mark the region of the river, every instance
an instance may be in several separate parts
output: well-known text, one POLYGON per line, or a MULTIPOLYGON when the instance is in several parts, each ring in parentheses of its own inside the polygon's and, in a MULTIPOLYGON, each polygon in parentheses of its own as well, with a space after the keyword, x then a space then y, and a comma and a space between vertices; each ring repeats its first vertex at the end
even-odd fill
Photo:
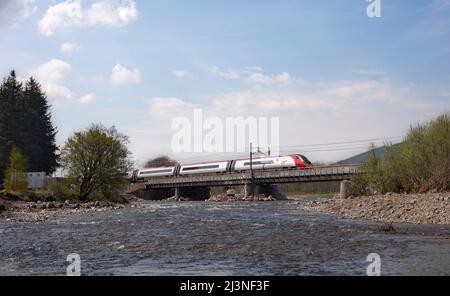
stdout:
POLYGON ((381 231, 379 223, 361 220, 344 219, 334 215, 302 211, 302 202, 282 201, 278 202, 252 202, 221 203, 199 202, 141 202, 134 208, 128 207, 121 210, 90 213, 67 214, 45 222, 19 223, 0 220, 0 275, 65 275, 67 266, 66 257, 73 252, 81 255, 81 275, 362 275, 366 275, 367 257, 371 252, 381 255, 381 275, 450 275, 450 226, 432 225, 395 224, 396 234, 381 231))

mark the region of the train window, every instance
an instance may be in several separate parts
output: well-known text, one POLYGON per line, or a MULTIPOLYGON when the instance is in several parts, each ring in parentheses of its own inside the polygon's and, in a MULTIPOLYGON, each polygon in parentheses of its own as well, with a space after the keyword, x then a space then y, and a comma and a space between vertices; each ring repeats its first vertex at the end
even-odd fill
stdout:
POLYGON ((183 168, 183 171, 190 171, 197 170, 210 169, 219 168, 219 165, 204 165, 206 166, 201 166, 191 167, 183 168))
POLYGON ((165 173, 173 172, 172 171, 172 169, 163 169, 159 170, 145 171, 141 171, 139 174, 139 175, 148 174, 165 173))
POLYGON ((311 162, 307 157, 303 155, 299 155, 303 160, 305 162, 308 164, 311 164, 311 162))
MULTIPOLYGON (((275 162, 272 160, 266 160, 264 161, 252 161, 252 165, 261 165, 272 164, 275 162)), ((244 166, 248 166, 250 165, 250 161, 244 163, 244 166)))

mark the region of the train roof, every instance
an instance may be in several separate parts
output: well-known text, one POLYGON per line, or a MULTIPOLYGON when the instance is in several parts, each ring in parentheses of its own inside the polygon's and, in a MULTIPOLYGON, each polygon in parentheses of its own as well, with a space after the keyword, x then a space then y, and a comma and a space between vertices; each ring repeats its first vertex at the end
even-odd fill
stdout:
POLYGON ((177 166, 170 166, 166 167, 145 167, 137 170, 143 170, 158 169, 163 169, 174 168, 177 166))
MULTIPOLYGON (((180 166, 186 166, 199 165, 215 163, 220 163, 233 161, 250 160, 250 157, 245 157, 247 158, 242 158, 226 160, 212 161, 183 164, 177 164, 180 166)), ((251 158, 254 160, 270 158, 285 157, 299 155, 303 155, 299 153, 297 154, 282 155, 274 156, 257 157, 251 158)), ((175 168, 177 165, 173 166, 163 167, 147 167, 139 169, 138 170, 158 169, 162 169, 175 168)))

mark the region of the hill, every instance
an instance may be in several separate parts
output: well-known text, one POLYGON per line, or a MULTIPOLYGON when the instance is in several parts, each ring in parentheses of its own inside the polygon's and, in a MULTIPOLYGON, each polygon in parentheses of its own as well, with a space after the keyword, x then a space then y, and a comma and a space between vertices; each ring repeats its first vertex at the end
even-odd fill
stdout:
MULTIPOLYGON (((370 151, 366 151, 368 152, 361 153, 346 159, 340 161, 335 163, 336 165, 357 164, 361 164, 368 156, 370 151)), ((375 149, 375 154, 377 158, 381 158, 383 156, 386 151, 386 145, 375 149)), ((391 145, 394 149, 398 149, 401 145, 403 143, 399 143, 391 145)))

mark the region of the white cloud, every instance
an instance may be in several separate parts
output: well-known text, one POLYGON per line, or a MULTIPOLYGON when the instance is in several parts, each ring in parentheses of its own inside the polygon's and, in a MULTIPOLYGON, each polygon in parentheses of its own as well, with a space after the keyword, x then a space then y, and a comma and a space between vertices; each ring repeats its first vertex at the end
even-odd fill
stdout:
POLYGON ((38 29, 39 33, 45 36, 52 36, 57 31, 65 28, 101 26, 123 27, 136 20, 138 12, 137 12, 135 0, 98 0, 91 4, 90 8, 83 9, 81 0, 67 0, 50 6, 45 13, 42 18, 38 23, 38 29))
POLYGON ((296 79, 287 72, 283 72, 279 74, 264 74, 262 67, 246 67, 242 69, 235 69, 221 70, 219 67, 215 66, 209 68, 209 72, 214 75, 224 78, 228 80, 244 80, 252 84, 265 85, 278 84, 282 84, 292 82, 296 79))
POLYGON ((41 83, 43 91, 44 91, 50 100, 53 106, 61 107, 67 104, 74 103, 78 103, 81 105, 86 105, 92 102, 95 98, 95 94, 90 93, 79 98, 77 96, 70 88, 64 85, 64 81, 72 70, 72 66, 66 62, 58 59, 51 59, 51 60, 41 65, 30 73, 33 76, 41 83))
POLYGON ((81 0, 69 0, 50 6, 47 10, 42 18, 38 23, 38 29, 39 33, 46 36, 50 36, 54 34, 56 29, 60 29, 78 26, 81 26, 83 23, 83 18, 84 14, 82 10, 81 4, 81 0))
POLYGON ((187 76, 187 72, 185 70, 181 70, 179 69, 177 70, 173 70, 172 72, 174 75, 178 77, 182 77, 187 76))
POLYGON ((293 79, 289 73, 285 72, 282 73, 274 75, 266 75, 262 73, 254 73, 249 76, 248 79, 250 82, 260 84, 265 84, 286 83, 291 82, 294 80, 293 79))
POLYGON ((79 51, 80 47, 77 43, 68 42, 64 42, 66 43, 61 44, 60 49, 61 53, 71 53, 79 51))
POLYGON ((126 68, 119 64, 116 64, 112 70, 111 79, 112 83, 115 84, 123 84, 136 83, 140 83, 141 81, 141 74, 139 69, 136 69, 130 70, 126 68))
POLYGON ((48 62, 41 65, 34 71, 33 70, 33 75, 40 80, 48 82, 56 82, 62 80, 71 69, 71 65, 61 60, 57 59, 53 59, 48 62))
POLYGON ((216 66, 212 66, 214 67, 210 67, 209 71, 213 74, 226 79, 229 80, 235 80, 240 79, 242 74, 243 74, 241 70, 231 69, 226 70, 222 70, 218 67, 216 66))
POLYGON ((42 86, 43 90, 50 99, 52 104, 53 105, 59 107, 60 107, 68 103, 70 103, 74 101, 75 96, 74 92, 65 86, 56 83, 48 82, 42 82, 42 86))
POLYGON ((25 20, 31 16, 35 12, 36 8, 35 1, 33 0, 0 0, 0 25, 9 25, 17 23, 25 20))
POLYGON ((138 14, 135 1, 129 0, 125 1, 109 0, 101 0, 91 5, 91 6, 86 12, 87 26, 95 26, 102 25, 116 27, 121 27, 126 25, 136 20, 138 14))
POLYGON ((146 101, 147 106, 149 106, 151 112, 156 115, 166 114, 170 114, 174 115, 185 112, 188 109, 194 109, 195 105, 178 98, 174 97, 157 97, 146 101))
POLYGON ((85 95, 81 97, 80 96, 79 103, 82 105, 87 105, 92 103, 95 99, 95 95, 94 93, 90 93, 86 95, 85 95))
POLYGON ((357 74, 360 74, 366 76, 373 76, 384 77, 388 77, 387 73, 383 71, 379 70, 369 69, 364 69, 356 71, 357 74))
POLYGON ((444 102, 429 101, 429 95, 420 93, 414 87, 401 84, 391 80, 386 80, 385 79, 331 81, 305 85, 302 81, 294 80, 292 84, 268 85, 263 88, 254 88, 251 84, 246 90, 222 93, 204 99, 202 104, 195 104, 182 98, 171 97, 155 98, 146 102, 153 115, 150 120, 143 120, 138 126, 151 128, 152 132, 141 129, 139 133, 131 132, 134 152, 138 157, 149 158, 148 149, 141 148, 149 145, 146 139, 151 138, 156 147, 176 158, 184 158, 190 156, 173 154, 170 150, 170 140, 175 131, 171 129, 171 120, 176 116, 184 116, 192 118, 194 108, 202 108, 204 117, 217 116, 223 120, 230 116, 241 116, 245 118, 251 116, 280 117, 280 145, 284 146, 301 145, 297 147, 281 149, 282 154, 303 152, 314 161, 336 161, 366 150, 366 143, 336 147, 321 148, 326 151, 316 151, 305 145, 376 138, 381 138, 404 135, 410 124, 418 121, 427 120, 445 110, 444 102))

